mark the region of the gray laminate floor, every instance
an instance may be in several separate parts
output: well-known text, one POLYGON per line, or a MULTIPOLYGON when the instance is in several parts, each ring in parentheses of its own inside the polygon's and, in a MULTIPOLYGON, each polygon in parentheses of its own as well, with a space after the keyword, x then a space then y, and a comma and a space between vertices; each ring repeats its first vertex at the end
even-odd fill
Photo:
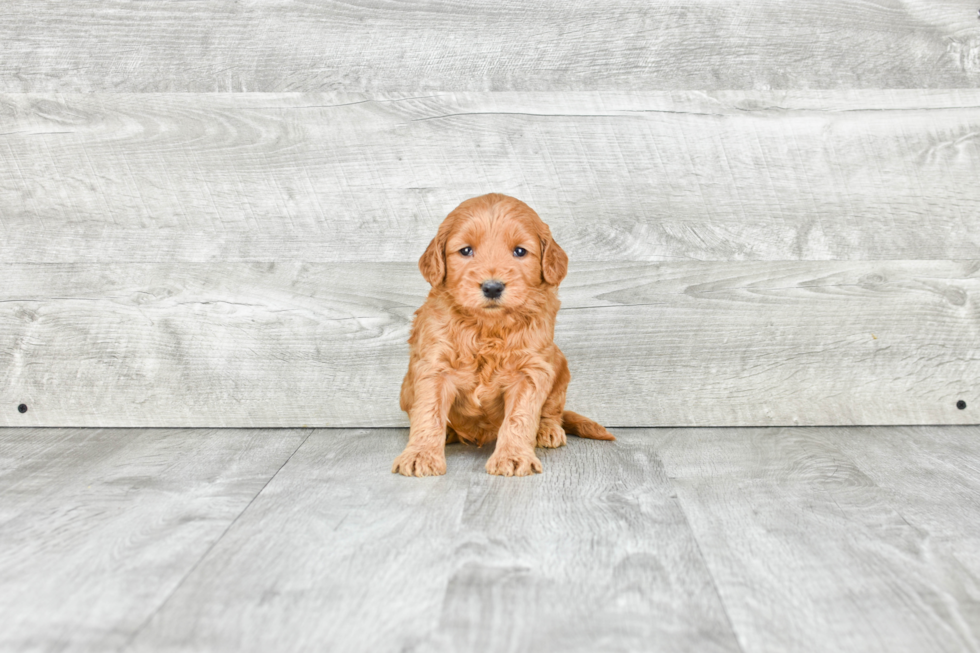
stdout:
POLYGON ((388 472, 407 435, 404 430, 0 429, 0 651, 198 650, 203 651, 980 651, 980 427, 951 427, 617 429, 615 444, 571 439, 567 448, 540 452, 546 473, 525 480, 490 477, 482 469, 490 450, 450 445, 447 474, 439 478, 409 479, 388 472))

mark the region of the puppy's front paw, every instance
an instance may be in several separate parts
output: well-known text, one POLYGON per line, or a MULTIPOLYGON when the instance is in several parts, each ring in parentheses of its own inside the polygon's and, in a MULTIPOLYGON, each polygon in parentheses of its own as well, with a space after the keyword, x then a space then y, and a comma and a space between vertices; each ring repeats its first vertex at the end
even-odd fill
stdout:
POLYGON ((444 452, 440 450, 406 448, 404 452, 397 457, 392 468, 392 473, 399 473, 406 476, 414 476, 418 477, 438 475, 444 475, 446 471, 446 461, 444 452))
POLYGON ((489 474, 507 476, 528 476, 534 473, 541 473, 543 469, 540 460, 531 452, 510 452, 497 450, 489 459, 486 465, 486 469, 489 474))
POLYGON ((556 448, 566 445, 566 434, 560 425, 554 422, 550 423, 541 422, 536 438, 536 446, 546 448, 556 448))

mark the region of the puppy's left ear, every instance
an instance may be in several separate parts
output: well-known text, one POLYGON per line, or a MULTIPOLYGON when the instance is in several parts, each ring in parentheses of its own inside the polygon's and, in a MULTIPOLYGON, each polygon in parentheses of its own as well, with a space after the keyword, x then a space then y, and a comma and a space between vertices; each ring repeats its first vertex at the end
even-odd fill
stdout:
POLYGON ((558 286, 567 274, 568 257, 561 247, 554 241, 551 235, 550 230, 546 227, 540 238, 542 249, 541 263, 542 271, 542 276, 545 282, 551 285, 558 286))

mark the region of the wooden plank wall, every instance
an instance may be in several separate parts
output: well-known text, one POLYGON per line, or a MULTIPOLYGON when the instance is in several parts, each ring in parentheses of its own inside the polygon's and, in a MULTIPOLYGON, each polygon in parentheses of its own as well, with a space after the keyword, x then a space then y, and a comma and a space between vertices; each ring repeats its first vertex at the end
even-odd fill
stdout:
POLYGON ((977 5, 973 0, 824 0, 820 2, 787 2, 779 0, 606 0, 600 3, 563 0, 424 0, 414 3, 379 0, 209 0, 190 2, 100 0, 5 0, 0 7, 0 43, 5 44, 0 66, 0 90, 8 92, 110 92, 457 91, 708 90, 940 88, 975 88, 980 70, 980 34, 977 30, 977 5))
POLYGON ((542 215, 572 259, 556 336, 573 369, 568 406, 615 426, 978 423, 980 397, 980 23, 975 5, 957 1, 786 3, 766 2, 569 3, 431 2, 411 6, 379 2, 31 3, 11 0, 0 12, 0 426, 405 426, 397 401, 411 316, 428 289, 414 265, 439 222, 461 199, 493 191, 523 198, 542 215))

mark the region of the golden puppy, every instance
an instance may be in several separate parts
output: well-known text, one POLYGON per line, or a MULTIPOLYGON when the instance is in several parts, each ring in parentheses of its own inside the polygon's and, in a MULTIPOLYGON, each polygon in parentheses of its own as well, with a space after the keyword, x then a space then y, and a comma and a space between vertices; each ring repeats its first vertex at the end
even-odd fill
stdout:
POLYGON ((444 444, 458 440, 479 446, 497 439, 496 449, 485 466, 489 474, 524 476, 543 471, 534 447, 558 447, 566 444, 566 433, 599 440, 615 440, 603 426, 563 408, 570 375, 565 357, 553 341, 555 318, 560 304, 556 290, 567 271, 567 255, 553 240, 548 226, 522 201, 500 194, 489 194, 464 201, 448 215, 419 261, 419 270, 432 287, 425 303, 415 314, 410 336, 410 365, 401 387, 400 406, 410 417, 409 445, 397 458, 391 471, 410 476, 442 475, 446 470, 444 444))

